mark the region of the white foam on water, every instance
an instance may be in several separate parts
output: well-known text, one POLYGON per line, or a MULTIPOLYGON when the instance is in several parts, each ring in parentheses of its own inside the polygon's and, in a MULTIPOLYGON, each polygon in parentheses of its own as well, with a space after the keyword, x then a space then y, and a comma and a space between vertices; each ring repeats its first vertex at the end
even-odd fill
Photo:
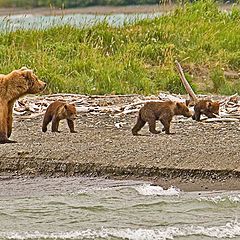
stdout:
POLYGON ((91 187, 91 189, 87 188, 78 190, 77 193, 78 194, 84 194, 99 191, 106 191, 114 189, 118 189, 131 188, 137 191, 138 193, 138 194, 146 196, 173 196, 178 195, 180 194, 180 190, 174 187, 173 186, 168 189, 163 189, 163 188, 159 186, 155 186, 150 184, 138 184, 136 185, 131 185, 108 187, 91 187))
POLYGON ((193 236, 197 235, 220 239, 225 238, 235 238, 240 236, 240 224, 236 221, 227 223, 225 226, 216 226, 210 227, 196 226, 170 227, 165 227, 158 229, 144 229, 140 228, 138 229, 122 228, 124 229, 103 228, 99 230, 92 230, 90 229, 82 231, 74 231, 58 233, 44 233, 38 232, 16 233, 6 233, 0 232, 0 238, 5 239, 23 240, 40 239, 52 239, 56 240, 67 239, 93 239, 97 238, 108 239, 114 238, 133 240, 164 240, 173 239, 176 237, 182 237, 193 236))
POLYGON ((159 186, 155 186, 148 184, 142 184, 144 185, 133 186, 133 187, 140 195, 151 196, 168 196, 179 195, 180 191, 180 190, 174 187, 170 187, 170 188, 165 190, 161 187, 159 186))
POLYGON ((240 194, 236 195, 223 196, 219 196, 209 197, 211 196, 201 197, 200 196, 199 201, 207 201, 215 203, 225 202, 236 203, 240 203, 240 194))

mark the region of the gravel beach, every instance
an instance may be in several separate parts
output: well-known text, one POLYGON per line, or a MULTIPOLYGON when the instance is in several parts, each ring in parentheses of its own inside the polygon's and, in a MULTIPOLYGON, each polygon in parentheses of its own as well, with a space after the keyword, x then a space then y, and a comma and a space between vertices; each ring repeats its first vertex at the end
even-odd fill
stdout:
MULTIPOLYGON (((43 115, 33 118, 14 116, 14 127, 11 139, 19 141, 15 144, 9 144, 1 145, 0 152, 0 179, 4 180, 14 177, 27 176, 31 177, 38 176, 50 177, 67 176, 81 176, 102 177, 120 179, 131 179, 146 180, 167 188, 173 185, 186 191, 209 190, 240 189, 240 155, 239 151, 240 133, 240 122, 212 123, 197 122, 183 117, 175 117, 171 126, 171 136, 163 133, 156 135, 149 133, 147 124, 140 132, 142 136, 132 136, 131 129, 136 122, 137 112, 129 114, 110 114, 106 112, 80 112, 76 124, 77 133, 70 133, 65 120, 60 122, 60 133, 53 133, 49 131, 45 133, 40 132, 43 115)), ((111 105, 114 101, 120 104, 127 104, 134 100, 130 97, 118 97, 108 100, 103 97, 93 100, 95 105, 100 105, 107 102, 111 105)), ((159 122, 157 127, 161 127, 159 122)))

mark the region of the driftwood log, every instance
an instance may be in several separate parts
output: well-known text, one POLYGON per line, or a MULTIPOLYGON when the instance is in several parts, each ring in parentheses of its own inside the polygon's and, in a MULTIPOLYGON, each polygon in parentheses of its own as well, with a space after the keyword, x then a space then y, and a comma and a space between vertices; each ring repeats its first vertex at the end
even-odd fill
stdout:
MULTIPOLYGON (((239 114, 240 108, 238 105, 238 101, 239 99, 238 94, 233 94, 235 95, 230 96, 229 100, 225 101, 226 100, 220 101, 220 105, 224 108, 225 108, 223 113, 220 112, 220 116, 216 116, 215 118, 208 119, 204 119, 205 122, 226 122, 239 121, 239 118, 235 116, 235 117, 232 115, 230 114, 233 113, 238 112, 239 114), (226 108, 230 105, 231 105, 231 108, 230 109, 226 108)), ((198 97, 196 95, 185 77, 183 70, 179 62, 176 59, 175 63, 176 63, 177 70, 180 76, 180 78, 184 86, 187 93, 189 94, 190 98, 190 103, 191 101, 195 104, 199 101, 198 97)))
POLYGON ((199 102, 198 101, 198 99, 196 95, 190 85, 185 77, 183 70, 181 66, 177 60, 175 61, 177 68, 178 72, 180 76, 180 78, 185 88, 185 89, 189 95, 191 100, 195 103, 199 102))

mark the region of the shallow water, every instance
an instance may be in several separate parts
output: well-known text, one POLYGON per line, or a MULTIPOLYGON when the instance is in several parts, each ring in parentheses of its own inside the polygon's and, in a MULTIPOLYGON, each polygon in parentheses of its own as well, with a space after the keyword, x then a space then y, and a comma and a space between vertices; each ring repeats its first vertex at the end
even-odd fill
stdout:
POLYGON ((201 192, 186 193, 174 188, 166 190, 143 182, 129 181, 117 181, 101 179, 77 178, 35 178, 33 179, 18 179, 1 181, 0 188, 0 239, 113 239, 151 240, 156 239, 195 239, 227 239, 231 238, 240 239, 240 223, 238 219, 240 215, 240 192, 201 192))
POLYGON ((133 23, 139 20, 147 18, 153 18, 161 15, 159 13, 147 14, 140 13, 142 14, 117 14, 105 15, 83 14, 75 14, 59 16, 45 16, 23 15, 16 15, 10 16, 0 17, 0 31, 14 31, 18 29, 43 29, 55 26, 64 25, 68 24, 73 26, 84 27, 91 26, 100 22, 106 21, 113 26, 122 26, 125 24, 133 23))

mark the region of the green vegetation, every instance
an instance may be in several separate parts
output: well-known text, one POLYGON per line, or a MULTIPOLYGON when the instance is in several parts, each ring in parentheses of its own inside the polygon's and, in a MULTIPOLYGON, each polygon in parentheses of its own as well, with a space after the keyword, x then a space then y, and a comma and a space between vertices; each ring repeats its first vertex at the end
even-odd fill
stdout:
POLYGON ((184 9, 180 8, 171 14, 151 20, 142 20, 133 24, 122 27, 111 27, 106 22, 100 23, 92 27, 80 28, 68 26, 56 27, 44 30, 20 30, 13 32, 0 34, 0 73, 7 73, 14 69, 26 66, 35 69, 38 75, 48 83, 49 92, 67 92, 95 94, 113 93, 117 94, 132 93, 155 94, 162 90, 180 93, 184 93, 174 63, 176 59, 181 63, 189 80, 194 86, 197 92, 210 92, 223 94, 240 93, 240 84, 239 79, 226 78, 223 71, 240 72, 240 11, 234 7, 231 13, 221 12, 212 1, 200 1, 190 5, 186 5, 184 9))

